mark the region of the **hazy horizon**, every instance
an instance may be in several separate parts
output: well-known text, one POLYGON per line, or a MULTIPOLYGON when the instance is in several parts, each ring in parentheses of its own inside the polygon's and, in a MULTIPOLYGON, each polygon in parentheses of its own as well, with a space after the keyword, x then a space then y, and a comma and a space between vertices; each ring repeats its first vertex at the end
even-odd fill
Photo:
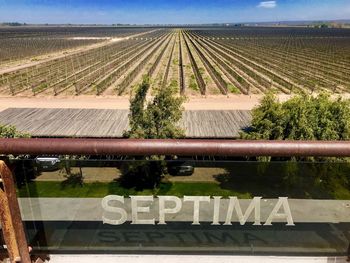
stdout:
POLYGON ((350 19, 321 19, 319 20, 287 20, 281 21, 283 20, 269 21, 255 21, 233 22, 230 21, 226 22, 222 22, 218 23, 216 22, 185 24, 169 24, 163 23, 155 24, 147 23, 143 24, 129 23, 109 23, 111 24, 105 23, 106 24, 98 23, 28 23, 25 21, 17 22, 19 21, 0 21, 0 24, 5 24, 18 23, 29 26, 33 25, 44 26, 53 26, 57 25, 70 26, 118 26, 116 25, 125 26, 169 26, 173 27, 180 26, 178 27, 185 26, 194 26, 199 25, 197 26, 206 25, 223 25, 227 24, 231 25, 240 24, 244 25, 245 24, 249 25, 254 24, 260 25, 267 24, 274 24, 278 23, 295 24, 325 22, 343 22, 350 23, 350 19))
POLYGON ((0 0, 0 22, 16 22, 32 24, 134 24, 142 25, 149 24, 174 24, 178 25, 191 24, 236 23, 255 23, 287 21, 311 21, 334 20, 345 20, 350 19, 350 0, 333 0, 332 2, 324 0, 282 0, 270 1, 248 0, 244 1, 232 0, 225 0, 211 1, 207 0, 191 1, 178 0, 172 2, 156 0, 150 0, 146 2, 140 0, 128 1, 119 1, 104 0, 100 1, 86 0, 68 0, 64 1, 42 0, 24 0, 18 1, 0 0))

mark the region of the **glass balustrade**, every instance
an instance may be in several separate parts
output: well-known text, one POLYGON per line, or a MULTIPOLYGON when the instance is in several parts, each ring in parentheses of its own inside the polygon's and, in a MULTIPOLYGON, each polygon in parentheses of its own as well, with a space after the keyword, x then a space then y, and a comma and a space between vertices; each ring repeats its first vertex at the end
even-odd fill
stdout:
POLYGON ((272 159, 246 158, 179 158, 175 160, 151 160, 119 158, 108 156, 62 156, 52 157, 11 158, 8 163, 16 178, 18 199, 29 243, 36 252, 60 253, 145 253, 256 254, 283 255, 347 255, 350 235, 350 163, 345 159, 306 159, 276 158, 272 159))

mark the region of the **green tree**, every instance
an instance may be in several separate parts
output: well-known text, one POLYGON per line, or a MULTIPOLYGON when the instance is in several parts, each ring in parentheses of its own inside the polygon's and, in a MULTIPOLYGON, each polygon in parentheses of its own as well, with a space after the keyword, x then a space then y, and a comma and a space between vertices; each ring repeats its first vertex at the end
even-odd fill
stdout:
MULTIPOLYGON (((16 165, 13 171, 16 178, 16 183, 18 187, 19 187, 23 186, 26 180, 28 181, 33 179, 35 176, 32 166, 29 162, 24 162, 20 165, 16 165)), ((14 126, 6 125, 0 125, 0 138, 29 138, 30 136, 29 134, 18 131, 14 126)), ((24 156, 15 156, 9 155, 13 158, 21 158, 24 156)))
POLYGON ((129 123, 130 129, 124 132, 124 137, 133 138, 145 138, 145 125, 146 127, 145 110, 146 96, 148 91, 150 87, 150 81, 148 77, 145 77, 140 85, 136 87, 135 96, 130 99, 130 104, 129 123))
POLYGON ((145 134, 145 138, 154 139, 159 139, 180 138, 184 137, 184 133, 183 129, 179 127, 179 123, 182 117, 183 108, 182 104, 184 101, 184 97, 176 96, 176 92, 177 88, 175 85, 170 85, 169 87, 163 88, 159 88, 156 92, 154 99, 148 105, 145 114, 145 120, 146 124, 144 127, 145 134))
POLYGON ((267 93, 263 98, 259 107, 253 109, 252 114, 253 117, 251 127, 245 132, 241 134, 241 137, 245 139, 283 139, 283 123, 282 119, 283 117, 282 105, 277 101, 275 96, 271 93, 267 93))
POLYGON ((167 87, 163 88, 156 88, 154 98, 146 104, 146 96, 150 86, 149 78, 144 78, 143 82, 137 87, 135 95, 130 101, 130 110, 129 117, 130 129, 124 133, 124 136, 130 138, 158 139, 175 138, 180 138, 184 137, 184 131, 179 125, 182 116, 184 97, 176 96, 177 87, 174 83, 167 87))
MULTIPOLYGON (((241 134, 242 138, 247 139, 286 140, 348 140, 350 137, 350 101, 339 98, 335 100, 331 98, 329 94, 320 94, 317 96, 312 96, 304 94, 295 96, 285 102, 279 102, 277 98, 272 94, 268 94, 261 100, 261 105, 254 109, 252 113, 252 124, 250 128, 241 134)), ((323 191, 328 195, 334 197, 349 194, 348 190, 350 182, 350 176, 346 173, 350 168, 350 164, 349 159, 329 158, 274 158, 274 159, 287 161, 284 166, 283 185, 289 189, 298 188, 302 187, 304 180, 308 179, 310 193, 313 192, 312 196, 316 196, 323 191), (303 160, 312 161, 316 161, 309 164, 308 169, 305 170, 306 165, 296 163, 303 160)), ((263 160, 268 160, 271 158, 263 158, 263 160)))
POLYGON ((5 125, 0 125, 0 138, 29 138, 30 136, 29 134, 20 132, 13 126, 5 125))
POLYGON ((350 138, 350 101, 339 98, 333 101, 329 94, 321 94, 315 97, 304 94, 295 96, 285 102, 279 102, 275 95, 271 94, 267 94, 262 100, 260 105, 252 110, 252 123, 251 127, 241 134, 241 138, 248 139, 285 140, 346 140, 350 138))
MULTIPOLYGON (((184 137, 184 131, 178 126, 182 116, 184 98, 176 95, 177 88, 175 82, 169 86, 164 88, 160 87, 156 88, 154 98, 147 103, 146 96, 150 86, 150 80, 146 77, 136 89, 135 94, 130 101, 130 106, 129 121, 130 129, 124 132, 124 136, 128 138, 147 139, 171 139, 184 137)), ((136 158, 132 161, 125 163, 121 170, 122 174, 120 181, 123 186, 129 188, 135 188, 138 190, 145 188, 153 188, 157 187, 166 171, 166 166, 164 160, 165 156, 149 156, 136 158)))
POLYGON ((282 134, 282 139, 297 140, 311 140, 315 139, 314 132, 314 123, 317 122, 314 115, 314 105, 311 105, 311 98, 307 96, 297 96, 281 104, 282 114, 281 122, 282 134))

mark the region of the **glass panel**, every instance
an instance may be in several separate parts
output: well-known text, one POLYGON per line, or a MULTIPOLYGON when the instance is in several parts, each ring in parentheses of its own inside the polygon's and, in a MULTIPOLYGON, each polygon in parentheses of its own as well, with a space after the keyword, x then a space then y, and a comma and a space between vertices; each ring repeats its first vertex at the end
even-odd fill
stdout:
POLYGON ((10 165, 14 170, 17 180, 19 201, 29 241, 36 251, 63 253, 83 253, 87 251, 98 253, 150 252, 155 253, 179 252, 184 253, 252 254, 345 255, 349 247, 350 213, 350 190, 349 186, 350 164, 345 161, 331 160, 325 162, 307 161, 248 161, 241 159, 227 160, 186 158, 164 161, 123 160, 104 157, 90 157, 70 159, 43 157, 29 160, 10 160, 10 165), (163 172, 168 174, 160 176, 163 172))

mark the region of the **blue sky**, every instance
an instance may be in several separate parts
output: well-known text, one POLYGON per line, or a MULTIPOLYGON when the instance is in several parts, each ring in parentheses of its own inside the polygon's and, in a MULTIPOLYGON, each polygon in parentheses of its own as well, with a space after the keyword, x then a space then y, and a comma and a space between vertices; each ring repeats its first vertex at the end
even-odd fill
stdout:
POLYGON ((187 0, 171 0, 167 1, 155 0, 66 0, 0 0, 0 21, 5 22, 14 21, 32 23, 85 23, 110 24, 114 23, 149 24, 174 24, 246 22, 280 21, 289 20, 315 20, 338 19, 350 19, 350 0, 278 0, 274 1, 266 0, 201 0, 197 1, 187 0))

